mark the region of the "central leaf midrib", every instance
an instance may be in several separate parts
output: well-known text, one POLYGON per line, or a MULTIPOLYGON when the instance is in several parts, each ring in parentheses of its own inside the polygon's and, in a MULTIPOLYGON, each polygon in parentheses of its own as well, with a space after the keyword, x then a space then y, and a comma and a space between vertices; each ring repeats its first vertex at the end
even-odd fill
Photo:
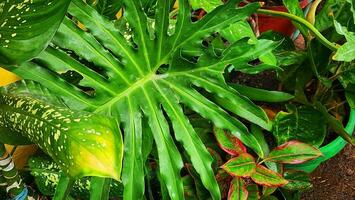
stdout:
POLYGON ((127 96, 137 89, 138 89, 142 87, 146 84, 154 79, 154 77, 159 76, 154 73, 152 73, 150 74, 144 78, 141 79, 128 87, 128 88, 123 91, 119 93, 108 101, 95 109, 94 112, 97 113, 111 106, 115 103, 122 99, 123 97, 127 96))

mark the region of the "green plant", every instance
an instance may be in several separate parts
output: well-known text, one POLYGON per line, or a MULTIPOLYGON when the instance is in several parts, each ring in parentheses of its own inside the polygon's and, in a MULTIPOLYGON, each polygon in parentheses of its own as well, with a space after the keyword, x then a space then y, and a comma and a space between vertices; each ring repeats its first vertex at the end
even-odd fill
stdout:
MULTIPOLYGON (((303 173, 291 171, 279 172, 276 162, 293 163, 294 160, 271 160, 266 156, 281 152, 276 150, 270 152, 261 132, 254 127, 250 133, 239 118, 274 133, 279 146, 286 143, 282 151, 298 145, 312 153, 308 158, 316 158, 320 153, 308 145, 297 142, 286 142, 295 139, 318 146, 323 142, 325 126, 329 125, 344 138, 351 142, 343 127, 321 104, 326 95, 324 89, 329 87, 328 72, 336 72, 330 80, 339 78, 348 91, 347 95, 351 105, 353 77, 344 71, 352 71, 354 65, 344 62, 335 68, 317 69, 325 63, 314 63, 321 54, 329 56, 337 50, 334 58, 341 61, 353 60, 352 55, 348 55, 353 38, 352 29, 334 24, 338 33, 345 36, 348 41, 341 47, 328 40, 320 28, 305 20, 297 1, 283 1, 292 14, 259 10, 259 3, 254 3, 241 7, 236 7, 241 1, 231 0, 225 4, 221 1, 179 0, 179 9, 173 8, 174 0, 107 1, 73 0, 66 14, 68 1, 54 2, 41 5, 40 0, 35 2, 7 2, 0 4, 1 12, 8 10, 7 15, 0 15, 0 19, 5 23, 6 19, 29 8, 25 16, 28 26, 22 26, 18 34, 8 30, 18 22, 11 20, 11 27, 4 26, 0 27, 6 34, 0 42, 0 55, 8 69, 25 79, 27 84, 40 83, 50 91, 45 100, 59 97, 70 109, 87 111, 112 117, 120 123, 113 128, 123 130, 125 147, 122 180, 124 188, 123 195, 124 199, 161 198, 181 199, 186 198, 197 199, 219 199, 231 181, 231 196, 235 195, 245 199, 247 190, 250 198, 258 198, 258 185, 252 184, 245 190, 242 179, 236 178, 223 184, 220 191, 218 184, 222 180, 229 180, 230 176, 225 171, 233 174, 230 163, 249 161, 249 169, 242 172, 234 172, 236 177, 248 176, 261 185, 274 186, 282 185, 287 189, 296 189, 299 182, 303 187, 309 186, 303 173), (279 38, 274 42, 266 35, 256 38, 245 19, 257 12, 291 18, 307 40, 307 53, 294 51, 287 39, 279 38), (295 96, 276 91, 267 91, 225 82, 225 72, 236 71, 252 74, 271 69, 278 70, 280 77, 286 81, 290 76, 296 79, 296 86, 292 86, 286 91, 295 91, 295 96), (213 170, 219 155, 216 148, 205 148, 214 140, 200 134, 200 127, 188 113, 189 108, 214 124, 218 129, 230 131, 231 148, 239 148, 233 159, 224 166, 224 170, 213 170), (276 102, 288 101, 296 97, 297 107, 288 106, 290 112, 277 114, 275 129, 263 110, 249 100, 276 102), (308 125, 287 123, 298 117, 298 111, 302 111, 309 120, 320 112, 324 118, 313 118, 325 122, 319 130, 308 130, 312 135, 308 137, 283 130, 297 130, 308 125), (303 74, 309 69, 319 81, 320 85, 314 98, 309 102, 303 90, 311 78, 303 74), (38 26, 41 17, 48 17, 47 24, 50 28, 47 33, 43 27, 32 32, 30 24, 38 26), (194 18, 191 7, 195 9, 202 8, 209 13, 194 18), (275 182, 269 182, 262 177, 268 173, 272 174, 275 182), (156 183, 160 193, 152 194, 152 183, 156 183), (286 177, 297 180, 295 185, 286 184, 286 177), (124 15, 117 20, 116 14, 120 9, 124 15), (322 49, 317 55, 314 47, 322 49), (294 69, 299 72, 293 77, 294 69), (254 156, 261 159, 254 162, 254 156), (18 54, 20 48, 26 50, 18 54), (265 169, 264 164, 273 170, 265 169), (42 51, 49 41, 50 45, 42 51), (245 145, 250 148, 248 154, 245 145)), ((108 199, 112 185, 109 179, 93 177, 91 181, 90 199, 108 199)), ((71 188, 76 188, 73 177, 62 176, 56 182, 55 199, 63 199, 70 195, 71 188)), ((43 95, 38 87, 27 87, 23 83, 17 85, 31 95, 43 95)), ((264 196, 270 196, 275 188, 265 187, 264 196)), ((333 66, 334 62, 330 61, 327 66, 333 66)), ((63 165, 61 171, 69 170, 63 165)), ((324 10, 332 6, 326 4, 324 10)), ((17 140, 25 140, 18 135, 17 140)), ((63 159, 53 159, 60 163, 63 159)), ((302 162, 308 159, 301 157, 302 162)))
POLYGON ((197 135, 181 109, 181 103, 189 107, 215 123, 218 127, 228 129, 249 147, 254 148, 255 139, 241 122, 227 113, 227 110, 260 126, 269 130, 271 126, 263 110, 225 84, 223 74, 226 67, 231 64, 237 69, 258 68, 247 63, 271 51, 278 44, 267 40, 251 43, 244 39, 231 44, 228 48, 219 54, 213 51, 212 46, 206 47, 202 45, 203 39, 231 24, 245 19, 259 8, 259 4, 251 4, 242 8, 234 8, 238 1, 230 1, 226 4, 217 8, 197 22, 191 22, 190 15, 191 11, 187 0, 179 0, 179 12, 174 30, 169 35, 169 14, 173 1, 158 1, 153 19, 154 27, 148 25, 148 20, 139 2, 123 1, 125 18, 130 26, 125 35, 119 34, 113 23, 106 19, 92 8, 79 0, 75 0, 69 7, 69 14, 75 18, 66 17, 52 41, 52 45, 30 62, 23 63, 19 66, 8 68, 23 78, 40 82, 51 90, 52 94, 61 97, 70 108, 81 109, 114 117, 119 120, 124 131, 125 145, 125 158, 122 177, 124 186, 124 199, 141 199, 144 193, 144 164, 148 158, 142 154, 145 150, 142 139, 142 123, 148 123, 158 151, 160 175, 172 199, 183 199, 183 185, 180 173, 183 162, 169 128, 174 129, 175 139, 182 144, 188 154, 195 169, 199 174, 205 187, 209 190, 214 199, 219 199, 220 195, 214 175, 211 169, 212 158, 197 135), (65 72, 73 72, 74 76, 79 77, 77 81, 70 80, 61 74, 65 72), (85 26, 86 32, 75 25, 76 20, 85 26), (208 93, 213 94, 213 98, 208 97, 208 93))
POLYGON ((258 144, 263 151, 258 154, 257 159, 251 154, 247 152, 247 150, 239 140, 238 138, 223 130, 215 128, 214 133, 219 146, 226 152, 233 157, 220 167, 234 178, 230 179, 227 175, 223 180, 231 180, 228 195, 228 199, 249 199, 253 196, 257 196, 261 199, 268 198, 275 192, 277 188, 281 187, 284 189, 294 191, 307 189, 312 186, 308 177, 304 173, 286 170, 283 170, 283 164, 299 164, 318 157, 322 155, 320 151, 310 145, 296 141, 289 141, 277 147, 270 151, 269 146, 260 128, 253 126, 250 132, 258 138, 258 144), (263 187, 262 196, 260 197, 260 193, 256 185, 260 185, 263 187))

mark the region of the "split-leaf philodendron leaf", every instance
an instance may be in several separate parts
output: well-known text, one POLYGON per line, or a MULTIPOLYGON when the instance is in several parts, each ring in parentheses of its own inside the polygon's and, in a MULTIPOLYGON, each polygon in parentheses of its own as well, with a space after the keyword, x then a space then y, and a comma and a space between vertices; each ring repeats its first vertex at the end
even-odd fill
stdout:
POLYGON ((75 20, 66 17, 54 38, 51 46, 34 60, 15 68, 8 68, 23 78, 39 82, 47 87, 55 94, 62 97, 69 107, 103 114, 117 118, 121 123, 125 140, 125 157, 122 175, 125 199, 141 199, 144 193, 144 172, 143 167, 146 160, 142 156, 142 122, 149 124, 158 151, 160 176, 169 193, 171 199, 183 199, 184 192, 180 171, 183 166, 183 160, 174 141, 180 142, 189 156, 191 161, 203 184, 214 199, 220 199, 220 192, 211 167, 213 160, 184 113, 182 105, 187 106, 215 124, 216 127, 228 130, 245 144, 253 149, 253 137, 238 119, 230 115, 227 111, 258 125, 266 129, 270 129, 270 123, 264 111, 225 83, 223 73, 228 65, 247 67, 258 69, 259 65, 249 67, 248 63, 273 50, 278 44, 268 40, 253 42, 243 39, 235 42, 218 55, 202 44, 203 39, 227 27, 233 23, 244 20, 259 8, 258 2, 250 4, 238 9, 239 0, 231 0, 226 4, 218 7, 196 22, 192 22, 190 6, 188 0, 179 0, 179 12, 176 18, 177 22, 172 33, 169 22, 172 0, 157 1, 153 27, 147 25, 148 19, 141 6, 140 1, 123 0, 124 14, 132 34, 122 35, 114 24, 80 0, 73 0, 68 10, 75 20), (83 77, 77 84, 61 78, 60 74, 67 71, 73 71, 83 77), (200 51, 185 53, 184 49, 191 45, 200 51), (88 31, 86 32, 76 26, 75 21, 81 22, 88 31), (210 98, 208 94, 213 94, 214 98, 210 98))
POLYGON ((70 0, 35 0, 37 1, 29 0, 2 0, 0 3, 0 65, 10 65, 19 64, 32 58, 40 53, 49 43, 59 26, 66 13, 70 0))

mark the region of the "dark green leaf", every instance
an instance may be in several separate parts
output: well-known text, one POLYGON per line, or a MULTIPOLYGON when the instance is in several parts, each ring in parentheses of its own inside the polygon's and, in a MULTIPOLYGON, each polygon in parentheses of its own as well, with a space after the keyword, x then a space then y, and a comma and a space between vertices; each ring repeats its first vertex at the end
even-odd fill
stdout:
POLYGON ((254 135, 255 138, 258 146, 260 146, 261 151, 256 152, 260 158, 263 158, 269 154, 269 147, 266 141, 263 133, 260 127, 259 127, 255 125, 251 125, 251 134, 254 135))
POLYGON ((304 172, 300 171, 285 171, 284 174, 285 179, 289 181, 289 183, 283 186, 284 189, 297 191, 310 189, 312 186, 312 184, 308 174, 304 172))
POLYGON ((278 145, 280 145, 288 141, 295 140, 311 144, 318 147, 323 143, 325 136, 327 132, 327 125, 325 119, 319 111, 310 106, 303 106, 297 107, 293 105, 288 105, 288 112, 279 112, 275 119, 273 134, 276 137, 278 145))
POLYGON ((325 118, 326 121, 333 130, 336 133, 349 143, 353 145, 355 145, 353 136, 348 134, 345 129, 342 123, 328 112, 327 110, 321 103, 317 102, 316 104, 316 108, 320 111, 325 118))
POLYGON ((74 180, 67 176, 63 173, 62 173, 60 177, 59 182, 54 195, 53 200, 66 200, 69 195, 70 192, 73 186, 74 182, 74 180))
POLYGON ((265 167, 261 165, 257 165, 255 173, 252 174, 251 177, 253 181, 260 185, 266 186, 269 187, 281 186, 287 184, 288 182, 288 181, 284 179, 281 175, 276 172, 265 167))
POLYGON ((111 179, 106 178, 94 177, 91 179, 90 192, 90 200, 95 200, 99 199, 102 200, 107 200, 109 199, 110 189, 111 179))
POLYGON ((263 186, 262 191, 263 196, 270 196, 272 194, 276 191, 278 187, 269 187, 263 186))
POLYGON ((96 0, 94 4, 94 8, 101 14, 109 18, 110 19, 115 19, 116 17, 116 15, 121 8, 122 4, 122 0, 96 0))
POLYGON ((240 177, 248 177, 255 172, 256 165, 255 160, 251 155, 247 153, 243 153, 234 158, 231 159, 221 167, 227 172, 233 176, 240 177))
POLYGON ((297 164, 305 162, 309 160, 314 159, 322 155, 322 154, 319 150, 312 146, 308 144, 299 142, 297 141, 291 141, 277 147, 270 152, 270 154, 263 160, 266 161, 277 162, 291 164, 297 164))
POLYGON ((28 1, 18 0, 13 0, 9 1, 0 1, 0 65, 10 65, 19 64, 32 58, 39 54, 49 43, 60 24, 65 14, 70 1, 70 0, 51 1, 45 0, 28 1))
POLYGON ((260 197, 258 185, 254 184, 250 184, 247 186, 248 196, 248 200, 256 200, 260 199, 260 197))
POLYGON ((294 96, 290 94, 284 92, 276 91, 271 91, 255 88, 238 84, 232 84, 232 87, 236 90, 243 95, 247 96, 250 99, 255 101, 272 102, 283 102, 288 101, 294 98, 294 96))

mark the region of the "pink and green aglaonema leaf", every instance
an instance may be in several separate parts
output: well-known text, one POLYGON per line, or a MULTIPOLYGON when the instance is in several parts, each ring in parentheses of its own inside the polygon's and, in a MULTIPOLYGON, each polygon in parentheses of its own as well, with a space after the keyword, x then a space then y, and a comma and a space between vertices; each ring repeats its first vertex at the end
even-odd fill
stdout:
POLYGON ((257 164, 255 173, 252 174, 251 177, 254 182, 260 185, 266 186, 269 187, 282 186, 288 183, 289 182, 280 175, 280 174, 261 165, 258 165, 257 164))
POLYGON ((240 178, 234 178, 231 183, 229 190, 228 196, 228 200, 247 200, 248 198, 248 191, 245 185, 243 180, 240 178))
POLYGON ((238 138, 234 136, 230 133, 222 129, 214 127, 214 134, 218 143, 219 147, 229 154, 235 156, 246 152, 246 148, 243 144, 238 138))
POLYGON ((297 141, 289 141, 291 142, 287 142, 282 145, 277 147, 273 150, 270 153, 263 161, 263 162, 267 161, 283 163, 290 164, 298 164, 306 162, 306 161, 314 159, 322 155, 322 153, 316 148, 308 144, 297 141))
POLYGON ((237 157, 231 159, 221 167, 228 173, 233 176, 238 177, 248 177, 253 173, 255 172, 256 165, 254 157, 247 153, 242 153, 244 154, 241 154, 237 157))

